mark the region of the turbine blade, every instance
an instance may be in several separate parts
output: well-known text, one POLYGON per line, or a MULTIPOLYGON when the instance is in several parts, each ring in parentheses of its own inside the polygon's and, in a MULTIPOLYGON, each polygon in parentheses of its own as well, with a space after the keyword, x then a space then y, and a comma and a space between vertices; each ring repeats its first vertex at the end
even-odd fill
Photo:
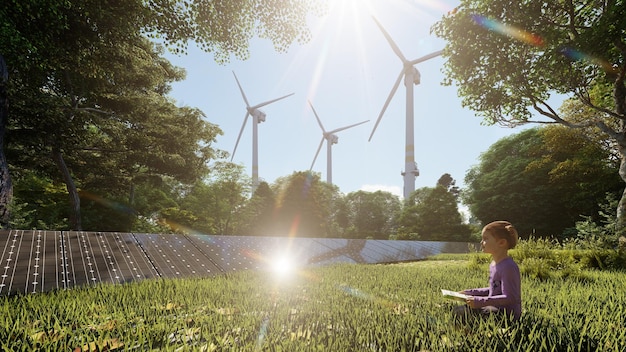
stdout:
POLYGON ((264 106, 272 103, 290 96, 295 94, 296 93, 292 93, 278 98, 258 104, 250 108, 253 109, 257 109, 264 106))
POLYGON ((318 115, 311 102, 309 100, 308 102, 312 109, 320 127, 322 129, 323 133, 327 133, 326 132, 318 115))
POLYGON ((383 33, 383 34, 389 43, 391 47, 396 54, 402 61, 404 63, 408 62, 407 61, 407 60, 402 53, 389 34, 384 28, 380 22, 373 16, 372 16, 377 25, 383 33))
POLYGON ((365 123, 370 121, 368 120, 366 120, 358 123, 343 127, 336 129, 327 133, 331 134, 334 133, 351 128, 365 123))
POLYGON ((419 58, 411 61, 410 62, 411 65, 415 65, 416 64, 427 60, 438 56, 442 54, 442 50, 441 50, 434 52, 419 58))
POLYGON ((249 109, 249 104, 244 92, 236 75, 234 71, 232 71, 243 98, 246 104, 246 108, 247 106, 249 109))
POLYGON ((400 73, 392 89, 390 94, 387 99, 380 113, 373 129, 368 140, 370 142, 376 129, 381 120, 382 117, 384 113, 395 93, 401 81, 404 74, 404 68, 400 73))
POLYGON ((322 137, 322 138, 319 145, 316 153, 312 163, 309 171, 311 171, 317 158, 320 151, 322 147, 324 141, 324 137, 322 137))
POLYGON ((246 113, 241 129, 239 134, 234 148, 233 153, 231 157, 231 161, 232 161, 236 152, 237 148, 239 142, 246 124, 248 117, 251 114, 247 113, 246 113))

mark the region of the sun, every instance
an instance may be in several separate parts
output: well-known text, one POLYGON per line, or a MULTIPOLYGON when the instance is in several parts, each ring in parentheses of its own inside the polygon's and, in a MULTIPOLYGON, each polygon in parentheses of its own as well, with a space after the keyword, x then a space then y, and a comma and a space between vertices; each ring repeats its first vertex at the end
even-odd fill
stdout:
POLYGON ((284 254, 277 256, 271 260, 270 264, 271 268, 271 271, 275 274, 277 278, 284 278, 289 276, 294 270, 294 263, 292 259, 288 256, 284 254))

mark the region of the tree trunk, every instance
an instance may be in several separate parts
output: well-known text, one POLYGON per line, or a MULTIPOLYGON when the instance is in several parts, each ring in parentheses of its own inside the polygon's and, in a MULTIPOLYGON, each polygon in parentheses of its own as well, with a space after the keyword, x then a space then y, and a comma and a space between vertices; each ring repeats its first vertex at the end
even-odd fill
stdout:
POLYGON ((134 207, 135 195, 135 186, 133 181, 131 179, 131 182, 129 194, 129 199, 128 201, 130 206, 133 207, 134 207))
POLYGON ((69 218, 71 230, 82 231, 80 208, 80 199, 71 175, 64 160, 61 152, 58 147, 53 147, 52 154, 54 160, 62 174, 69 195, 71 208, 69 218))
MULTIPOLYGON (((618 233, 620 233, 626 230, 626 189, 625 189, 620 200, 618 204, 616 215, 616 229, 618 233)), ((619 150, 621 159, 619 171, 619 175, 626 184, 626 146, 619 145, 619 150)))
MULTIPOLYGON (((620 163, 619 174, 623 181, 626 182, 626 121, 623 119, 626 118, 626 68, 622 68, 617 75, 615 82, 614 95, 614 101, 617 113, 623 118, 620 123, 620 129, 621 133, 618 135, 617 140, 621 161, 620 163)), ((626 188, 619 202, 616 215, 617 219, 616 225, 618 234, 623 234, 626 229, 626 188)))
POLYGON ((9 169, 4 150, 6 127, 8 119, 8 93, 7 89, 8 79, 8 69, 6 64, 2 55, 0 53, 0 228, 5 229, 9 229, 10 211, 9 205, 10 206, 13 194, 11 178, 10 179, 9 169))

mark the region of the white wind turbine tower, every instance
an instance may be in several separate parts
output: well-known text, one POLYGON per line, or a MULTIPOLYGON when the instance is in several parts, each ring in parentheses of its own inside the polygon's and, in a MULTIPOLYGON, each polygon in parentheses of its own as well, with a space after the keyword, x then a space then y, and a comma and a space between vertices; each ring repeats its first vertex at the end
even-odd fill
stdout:
POLYGON ((414 153, 414 104, 413 85, 418 85, 420 82, 420 73, 413 65, 441 55, 442 51, 437 51, 417 59, 411 61, 407 60, 390 36, 375 17, 374 20, 389 43, 395 53, 402 61, 403 67, 380 113, 368 141, 370 141, 384 113, 395 93, 403 76, 406 89, 406 109, 405 148, 405 169, 402 173, 404 181, 404 189, 403 191, 404 199, 408 199, 410 195, 415 189, 415 179, 419 174, 414 153))
POLYGON ((338 143, 338 136, 334 133, 351 128, 360 125, 369 121, 369 120, 343 127, 335 129, 331 131, 327 131, 325 130, 321 121, 311 102, 309 100, 309 105, 310 105, 318 122, 319 125, 323 132, 321 140, 314 158, 310 168, 310 170, 312 169, 323 144, 325 138, 327 142, 327 183, 332 184, 332 145, 338 143))
POLYGON ((233 159, 239 142, 249 116, 251 115, 253 118, 252 122, 253 126, 253 140, 252 144, 253 152, 253 158, 252 175, 253 187, 255 188, 259 185, 258 168, 258 124, 265 121, 266 115, 262 110, 259 110, 259 108, 290 96, 295 93, 292 93, 279 98, 268 101, 252 106, 250 106, 245 94, 234 71, 232 71, 246 105, 246 114, 231 157, 231 162, 233 159))

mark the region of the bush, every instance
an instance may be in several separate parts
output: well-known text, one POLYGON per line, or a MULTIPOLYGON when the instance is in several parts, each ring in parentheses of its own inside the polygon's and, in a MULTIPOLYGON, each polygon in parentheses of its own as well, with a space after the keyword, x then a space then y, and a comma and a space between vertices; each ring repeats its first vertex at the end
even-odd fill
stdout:
MULTIPOLYGON (((515 249, 510 251, 510 255, 520 264, 522 272, 531 276, 544 279, 552 277, 568 277, 572 275, 576 275, 584 269, 618 270, 626 269, 626 252, 615 249, 598 248, 590 249, 576 249, 570 245, 562 245, 557 242, 546 239, 532 239, 520 241, 515 249)), ((580 248, 586 248, 582 246, 580 248)))
POLYGON ((615 248, 618 246, 618 239, 620 235, 617 230, 617 214, 616 210, 618 205, 618 201, 614 194, 607 193, 606 199, 604 203, 599 204, 600 208, 599 216, 604 219, 599 224, 592 221, 591 217, 583 217, 585 220, 576 223, 577 237, 569 241, 568 245, 573 245, 580 249, 615 248))

